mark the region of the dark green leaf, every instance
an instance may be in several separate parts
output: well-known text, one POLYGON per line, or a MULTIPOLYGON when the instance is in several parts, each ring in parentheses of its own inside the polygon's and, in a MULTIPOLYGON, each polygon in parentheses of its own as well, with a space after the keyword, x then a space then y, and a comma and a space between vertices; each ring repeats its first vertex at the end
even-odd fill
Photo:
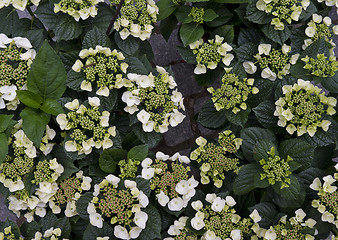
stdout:
POLYGON ((234 3, 232 4, 241 3, 247 3, 250 1, 248 0, 213 0, 214 2, 223 3, 234 3))
POLYGON ((38 109, 40 108, 43 101, 42 97, 39 95, 34 93, 27 90, 18 90, 16 92, 19 98, 19 100, 27 106, 33 108, 38 109))
POLYGON ((55 230, 55 228, 60 228, 62 231, 60 238, 69 238, 69 236, 71 232, 71 226, 68 218, 67 217, 63 217, 63 218, 58 219, 54 224, 53 226, 55 230))
MULTIPOLYGON (((128 67, 128 71, 139 74, 148 75, 149 73, 149 69, 147 67, 147 63, 143 63, 139 58, 130 56, 131 57, 126 58, 126 62, 127 62, 129 66, 128 67)), ((150 70, 151 72, 151 69, 150 70)))
POLYGON ((1 114, 0 117, 0 133, 4 132, 10 125, 11 121, 12 121, 13 115, 9 115, 1 114))
POLYGON ((324 88, 328 90, 332 93, 338 93, 338 73, 336 72, 334 76, 331 76, 326 78, 322 78, 321 84, 322 84, 324 88))
POLYGON ((29 223, 28 222, 24 222, 20 229, 21 229, 21 234, 27 239, 34 239, 35 237, 36 232, 40 231, 41 226, 37 223, 37 222, 33 221, 29 223))
POLYGON ((125 150, 121 149, 105 149, 101 155, 99 159, 99 165, 102 171, 103 171, 107 173, 114 173, 114 172, 116 168, 116 163, 117 165, 119 161, 125 159, 126 155, 127 157, 127 153, 125 150))
POLYGON ((289 200, 297 200, 297 199, 299 196, 301 189, 300 184, 297 178, 293 175, 289 175, 288 178, 290 178, 291 182, 289 185, 289 187, 285 187, 281 189, 281 184, 280 182, 276 182, 273 186, 274 191, 282 197, 289 200))
POLYGON ((169 16, 176 10, 177 6, 174 5, 172 1, 173 0, 159 0, 161 1, 157 2, 157 5, 159 9, 159 14, 157 18, 158 21, 162 20, 168 17, 169 16))
POLYGON ((42 111, 31 108, 26 107, 20 114, 21 117, 23 121, 23 129, 28 138, 33 142, 36 147, 40 147, 41 140, 46 129, 46 125, 48 124, 50 119, 50 115, 43 112, 42 111))
POLYGON ((260 42, 261 36, 262 38, 261 32, 254 28, 241 28, 238 38, 238 45, 241 46, 246 43, 250 43, 250 42, 259 44, 260 42))
POLYGON ((248 119, 248 116, 251 111, 250 107, 246 107, 248 108, 246 110, 242 110, 242 109, 238 112, 236 114, 234 113, 230 110, 226 110, 225 113, 226 116, 229 122, 233 123, 233 124, 241 126, 243 128, 248 119))
POLYGON ((92 193, 88 192, 84 194, 76 201, 76 209, 80 217, 84 219, 89 219, 89 215, 87 211, 87 208, 89 203, 93 198, 93 197, 92 193))
POLYGON ((320 128, 318 128, 314 136, 312 137, 309 136, 311 135, 306 134, 303 135, 299 138, 306 141, 311 145, 315 147, 323 147, 331 144, 335 142, 336 141, 337 127, 335 122, 333 121, 335 120, 331 120, 332 123, 329 128, 327 132, 326 132, 320 128))
POLYGON ((112 7, 108 4, 104 3, 99 3, 98 6, 98 13, 93 20, 93 25, 100 29, 102 31, 106 31, 114 15, 114 11, 112 7))
POLYGON ((302 166, 302 170, 306 169, 310 167, 313 159, 314 153, 314 149, 311 145, 306 142, 302 141, 298 139, 290 139, 282 142, 279 147, 279 151, 281 158, 286 159, 288 155, 289 156, 296 162, 300 163, 302 166))
POLYGON ((53 99, 47 98, 43 103, 43 104, 40 109, 45 112, 51 114, 55 116, 59 114, 64 112, 62 107, 60 103, 57 101, 53 99))
POLYGON ((48 211, 46 215, 41 219, 40 219, 39 223, 42 227, 42 232, 44 232, 54 226, 55 222, 57 221, 57 217, 50 211, 48 211))
MULTIPOLYGON (((78 58, 79 57, 79 53, 76 49, 75 51, 63 52, 59 52, 59 55, 64 65, 67 72, 70 71, 73 65, 78 58)), ((67 77, 68 79, 68 76, 67 77)))
POLYGON ((0 9, 0 19, 1 17, 0 26, 0 32, 5 34, 8 35, 8 36, 13 34, 15 30, 19 27, 19 18, 17 12, 18 11, 13 11, 13 9, 10 5, 9 7, 4 7, 0 9))
POLYGON ((67 14, 62 14, 58 19, 53 29, 55 33, 55 36, 57 41, 74 39, 81 35, 82 31, 82 27, 80 23, 78 22, 72 17, 67 14))
POLYGON ((266 129, 255 127, 252 127, 241 130, 241 137, 243 140, 242 147, 243 153, 245 157, 248 161, 254 161, 253 153, 254 145, 255 147, 257 141, 260 140, 264 139, 269 140, 273 142, 276 142, 276 138, 272 132, 266 129))
POLYGON ((217 68, 212 70, 208 69, 206 73, 204 74, 195 75, 195 79, 200 86, 207 86, 211 84, 216 81, 217 82, 220 78, 221 80, 222 75, 224 72, 222 68, 221 67, 217 67, 217 68))
POLYGON ((242 195, 251 191, 256 188, 265 188, 269 186, 269 182, 266 178, 262 180, 260 175, 263 171, 260 165, 259 165, 255 163, 251 163, 241 167, 237 176, 234 180, 233 185, 233 189, 235 194, 238 195, 242 195))
POLYGON ((198 115, 197 121, 203 126, 209 128, 219 128, 226 124, 227 122, 226 112, 225 110, 217 111, 214 106, 212 100, 208 100, 202 107, 202 108, 198 115))
POLYGON ((224 41, 228 43, 232 43, 234 39, 234 29, 233 25, 224 25, 222 26, 217 28, 212 32, 211 36, 214 37, 216 35, 220 35, 218 36, 224 37, 224 41))
POLYGON ((203 20, 206 22, 210 22, 214 20, 215 18, 219 17, 214 10, 210 9, 206 9, 203 16, 203 20))
POLYGON ((233 17, 233 13, 229 9, 222 7, 217 6, 219 5, 214 5, 213 9, 216 13, 216 14, 220 16, 220 17, 215 18, 214 20, 210 22, 206 22, 206 25, 213 28, 221 26, 225 24, 233 17))
POLYGON ((125 40, 121 39, 119 32, 116 32, 114 36, 115 41, 117 45, 122 51, 128 55, 133 55, 138 49, 140 47, 141 41, 139 38, 136 38, 132 36, 128 36, 125 40))
POLYGON ((8 139, 5 133, 0 133, 0 166, 3 163, 8 153, 8 139))
POLYGON ((48 43, 49 42, 45 41, 36 56, 32 64, 27 78, 27 82, 28 90, 40 95, 44 98, 50 98, 57 99, 61 97, 64 92, 66 88, 66 73, 62 62, 48 43))
POLYGON ((187 23, 189 23, 193 21, 193 20, 192 16, 189 16, 190 13, 192 9, 190 6, 184 5, 180 5, 175 12, 175 15, 179 23, 180 21, 182 24, 187 23))
POLYGON ((266 100, 262 102, 257 106, 253 110, 259 122, 266 128, 277 128, 278 117, 274 116, 274 114, 276 107, 273 101, 266 100))
POLYGON ((262 27, 262 29, 263 33, 270 39, 275 42, 280 44, 281 45, 288 39, 290 38, 291 34, 291 30, 286 26, 285 25, 284 30, 275 30, 273 25, 269 24, 267 24, 262 27))
POLYGON ((97 239, 97 237, 113 236, 113 229, 110 225, 109 223, 104 222, 102 228, 98 228, 90 224, 89 223, 83 235, 83 240, 92 240, 97 239))
POLYGON ((140 240, 151 240, 156 238, 161 239, 161 217, 158 211, 155 206, 149 205, 148 206, 146 209, 143 210, 148 214, 148 220, 146 224, 146 228, 142 230, 142 231, 139 237, 140 240))
POLYGON ((273 91, 274 83, 271 81, 267 79, 263 79, 259 78, 257 79, 255 79, 254 86, 255 88, 256 86, 259 90, 259 92, 257 94, 251 95, 249 97, 247 101, 247 102, 251 107, 259 105, 262 102, 270 98, 273 91))
POLYGON ((106 47, 110 48, 111 46, 110 40, 103 30, 101 30, 94 26, 94 28, 88 32, 86 34, 82 43, 82 48, 85 49, 93 48, 94 49, 98 46, 106 47))
POLYGON ((72 70, 70 70, 67 75, 67 81, 66 86, 70 88, 77 91, 82 91, 80 85, 81 87, 82 80, 83 82, 86 78, 86 77, 85 73, 81 71, 82 72, 76 72, 72 70))
POLYGON ((159 143, 162 138, 162 134, 155 132, 144 132, 141 126, 142 125, 136 124, 132 126, 132 129, 135 134, 139 139, 141 141, 149 146, 149 148, 153 148, 154 147, 159 143))
POLYGON ((118 93, 116 89, 112 89, 111 91, 110 89, 110 93, 108 97, 100 96, 99 95, 100 103, 100 107, 99 107, 101 111, 109 111, 109 112, 113 110, 117 102, 118 98, 118 93))
POLYGON ((192 64, 197 64, 196 60, 196 56, 191 49, 180 46, 177 46, 177 49, 181 56, 187 63, 192 64))
POLYGON ((184 46, 185 46, 198 40, 203 36, 204 32, 204 30, 202 26, 196 23, 192 22, 193 23, 183 24, 181 27, 179 33, 181 39, 184 46))
POLYGON ((254 57, 253 57, 258 51, 257 44, 251 43, 245 43, 238 48, 234 50, 237 56, 241 62, 248 61, 256 62, 254 61, 256 61, 254 57))
POLYGON ((63 180, 69 177, 74 173, 78 172, 79 170, 78 168, 74 166, 73 161, 72 159, 68 157, 64 150, 64 148, 60 145, 55 145, 52 150, 51 155, 55 158, 57 158, 58 163, 62 165, 64 167, 64 171, 58 179, 59 180, 63 180))
POLYGON ((276 89, 274 98, 277 99, 278 99, 283 96, 284 96, 284 95, 282 91, 282 87, 285 85, 292 85, 297 82, 297 79, 291 76, 284 76, 282 80, 281 78, 278 82, 277 80, 276 87, 276 89))
POLYGON ((309 186, 312 184, 315 178, 320 178, 320 179, 325 176, 325 172, 320 169, 311 167, 298 174, 298 175, 302 180, 303 181, 305 186, 307 186, 305 190, 306 190, 307 194, 307 198, 311 197, 312 199, 318 197, 317 195, 317 191, 312 190, 309 186))
POLYGON ((35 10, 34 14, 37 15, 38 19, 49 29, 54 29, 55 26, 58 20, 58 15, 54 13, 54 5, 53 3, 48 1, 49 2, 44 2, 39 4, 38 8, 35 10))
POLYGON ((144 194, 148 197, 149 197, 151 193, 150 182, 150 181, 145 179, 141 177, 137 177, 136 179, 135 177, 135 181, 137 184, 137 188, 142 191, 143 191, 144 194))
POLYGON ((147 157, 149 148, 147 144, 143 144, 145 145, 141 145, 133 147, 128 153, 127 156, 128 159, 130 159, 138 161, 142 161, 147 157))
POLYGON ((273 225, 273 222, 278 212, 274 204, 267 202, 261 202, 249 208, 250 212, 252 212, 255 210, 257 210, 259 214, 262 219, 259 221, 259 225, 261 228, 265 228, 268 229, 269 227, 269 226, 273 225))
POLYGON ((161 20, 160 25, 160 30, 161 34, 166 41, 168 41, 172 33, 177 26, 178 22, 175 16, 176 15, 170 15, 168 18, 161 20))
POLYGON ((30 30, 26 31, 22 34, 19 36, 26 37, 30 41, 33 47, 33 49, 38 50, 39 50, 42 45, 44 40, 43 29, 38 29, 34 30, 30 30))
POLYGON ((256 0, 255 0, 253 1, 252 1, 247 5, 246 14, 248 20, 259 24, 266 24, 270 25, 270 24, 272 17, 269 16, 263 11, 258 10, 256 6, 256 0))
POLYGON ((256 141, 256 143, 253 149, 253 154, 254 158, 256 161, 260 161, 262 159, 268 160, 270 156, 268 153, 269 152, 270 152, 272 147, 274 147, 276 155, 278 155, 277 147, 275 143, 269 140, 265 139, 261 140, 256 141))

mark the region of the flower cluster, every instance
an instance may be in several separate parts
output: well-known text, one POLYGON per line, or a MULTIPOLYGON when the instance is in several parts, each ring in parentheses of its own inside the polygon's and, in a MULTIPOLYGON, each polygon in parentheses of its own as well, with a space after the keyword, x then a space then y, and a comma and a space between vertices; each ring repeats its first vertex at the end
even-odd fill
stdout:
POLYGON ((125 58, 123 54, 115 49, 112 52, 109 48, 98 46, 94 49, 90 48, 81 50, 79 54, 80 59, 76 60, 72 68, 76 72, 82 72, 86 74, 86 79, 81 82, 80 89, 91 92, 93 89, 93 84, 97 95, 105 96, 109 96, 109 90, 114 89, 116 80, 122 81, 123 73, 126 73, 128 66, 128 64, 123 61, 125 58))
POLYGON ((168 125, 174 127, 181 123, 185 117, 179 110, 180 109, 185 110, 182 94, 175 89, 177 85, 173 78, 164 68, 157 66, 158 76, 154 76, 151 72, 149 75, 128 74, 128 80, 120 83, 127 87, 127 91, 124 92, 122 96, 122 101, 128 105, 123 109, 131 114, 137 113, 137 118, 142 124, 143 130, 146 132, 150 132, 154 131, 163 133, 168 131, 168 125))
POLYGON ((100 99, 96 97, 89 97, 88 102, 89 106, 86 107, 84 104, 79 105, 79 100, 75 99, 71 102, 66 103, 65 107, 70 111, 66 114, 59 114, 56 119, 62 130, 71 130, 69 136, 71 140, 65 141, 65 149, 69 152, 78 152, 79 155, 84 154, 90 154, 93 147, 100 149, 100 148, 105 149, 109 148, 113 146, 113 142, 111 138, 116 136, 115 127, 109 127, 109 119, 110 113, 107 111, 100 111, 99 107, 100 105, 100 99))
POLYGON ((322 221, 331 223, 338 227, 338 195, 336 183, 338 179, 338 164, 335 165, 336 172, 334 176, 330 175, 323 177, 323 182, 324 180, 323 186, 319 178, 315 178, 313 182, 310 186, 311 189, 318 191, 318 195, 319 199, 312 200, 312 206, 318 210, 322 214, 321 219, 322 221))
POLYGON ((273 146, 269 152, 267 152, 270 158, 266 159, 261 159, 259 162, 262 167, 264 173, 261 173, 261 180, 265 179, 266 177, 268 180, 270 185, 274 185, 277 181, 281 183, 281 189, 285 187, 289 187, 290 182, 290 178, 287 177, 292 173, 290 170, 290 166, 288 162, 294 160, 289 156, 287 156, 287 159, 282 159, 275 153, 275 149, 273 146))
POLYGON ((304 44, 303 44, 302 48, 305 49, 314 42, 319 39, 323 38, 332 45, 332 51, 335 44, 332 39, 333 35, 337 35, 338 33, 338 25, 332 26, 332 22, 331 18, 327 16, 323 18, 322 16, 317 14, 313 14, 312 16, 312 20, 307 24, 307 28, 305 29, 305 33, 309 38, 304 40, 304 44))
POLYGON ((184 216, 182 217, 181 217, 177 220, 174 221, 174 225, 171 225, 168 230, 168 234, 172 236, 176 236, 174 238, 170 237, 165 238, 164 240, 182 240, 180 239, 189 240, 198 240, 198 238, 190 229, 186 227, 187 223, 188 217, 184 216))
MULTIPOLYGON (((115 30, 119 31, 120 36, 124 41, 130 34, 134 37, 139 38, 143 41, 149 38, 152 32, 153 28, 152 23, 157 23, 157 17, 159 9, 156 4, 153 0, 126 0, 121 8, 121 16, 115 21, 114 26, 115 30)), ((118 0, 111 0, 111 2, 115 4, 119 4, 121 2, 118 0)))
POLYGON ((255 223, 249 218, 242 218, 238 215, 233 207, 236 205, 236 201, 230 196, 228 196, 224 199, 219 197, 215 194, 207 194, 205 199, 209 204, 204 205, 200 200, 192 202, 192 208, 197 211, 195 215, 191 220, 191 226, 196 230, 203 230, 204 233, 201 239, 206 240, 237 239, 240 240, 244 239, 243 236, 245 234, 253 234, 251 229, 255 223))
POLYGON ((188 16, 191 16, 193 20, 193 22, 195 22, 201 24, 204 22, 203 15, 204 17, 204 8, 192 7, 191 11, 188 16))
POLYGON ((324 92, 321 93, 321 89, 308 82, 298 78, 298 82, 293 85, 284 85, 282 89, 285 97, 281 97, 275 102, 276 108, 274 115, 279 117, 278 126, 285 127, 288 133, 293 134, 296 130, 298 136, 308 133, 312 137, 316 132, 318 127, 320 127, 325 131, 327 131, 331 123, 329 120, 323 119, 325 115, 332 115, 336 113, 334 108, 338 100, 333 97, 326 97, 324 92))
POLYGON ((212 100, 217 111, 224 109, 231 109, 233 113, 237 113, 242 110, 246 110, 248 105, 244 102, 248 99, 249 94, 256 94, 259 92, 259 88, 253 87, 254 82, 254 78, 244 78, 240 80, 238 75, 230 72, 232 68, 225 68, 226 72, 222 78, 222 83, 221 87, 215 90, 213 87, 208 87, 208 92, 212 94, 212 100))
POLYGON ((236 138, 234 134, 229 129, 219 134, 218 141, 217 145, 213 143, 208 143, 206 139, 202 137, 196 138, 196 143, 199 147, 192 152, 191 153, 190 158, 202 164, 200 168, 201 180, 201 184, 208 184, 210 181, 210 177, 213 181, 215 186, 219 188, 223 185, 223 181, 225 178, 225 172, 231 171, 237 173, 239 169, 239 159, 233 156, 237 151, 240 147, 242 143, 242 139, 236 138))
POLYGON ((225 42, 223 43, 224 38, 217 35, 216 34, 215 39, 211 39, 206 42, 204 42, 202 38, 188 45, 192 49, 194 54, 196 57, 197 65, 193 72, 196 74, 202 74, 206 73, 207 69, 215 69, 220 62, 227 66, 229 66, 235 55, 227 53, 233 49, 229 44, 225 42))
POLYGON ((306 213, 301 209, 295 210, 295 217, 290 217, 287 222, 287 217, 286 215, 280 218, 279 222, 275 225, 270 227, 269 229, 259 228, 259 226, 254 230, 257 236, 265 240, 281 240, 294 239, 311 240, 315 240, 314 236, 316 231, 314 228, 316 221, 310 218, 305 221, 306 213))
POLYGON ((97 14, 97 9, 96 5, 100 2, 104 2, 104 0, 62 0, 58 3, 54 3, 54 12, 57 13, 61 11, 62 12, 67 14, 71 16, 78 22, 81 17, 82 21, 90 17, 95 17, 97 14))
POLYGON ((120 178, 110 174, 99 184, 94 185, 94 196, 87 208, 87 212, 89 213, 90 223, 94 226, 101 228, 103 227, 103 222, 108 220, 110 224, 115 225, 114 232, 115 237, 122 239, 136 239, 145 227, 148 219, 147 213, 143 212, 140 208, 145 208, 149 203, 148 197, 142 191, 138 189, 135 181, 127 180, 123 181, 124 188, 119 186, 120 178))
POLYGON ((138 167, 139 166, 141 162, 137 160, 132 159, 128 159, 126 160, 120 160, 118 164, 120 168, 120 173, 119 177, 124 179, 125 178, 135 178, 137 173, 138 167))
MULTIPOLYGON (((54 240, 58 240, 62 233, 62 230, 59 228, 55 228, 55 230, 52 226, 52 228, 46 230, 43 234, 40 232, 36 232, 33 240, 46 240, 50 239, 54 240)), ((65 240, 67 239, 62 239, 65 240)))
POLYGON ((301 59, 305 64, 304 69, 305 69, 309 70, 311 74, 316 76, 319 77, 323 77, 334 76, 336 71, 338 70, 338 63, 335 56, 330 56, 328 61, 327 58, 324 54, 317 54, 317 58, 311 58, 307 56, 301 59))
MULTIPOLYGON (((290 69, 291 64, 295 64, 300 54, 297 54, 290 56, 291 46, 284 44, 281 49, 272 49, 271 44, 260 44, 258 47, 258 53, 254 56, 259 66, 262 71, 261 73, 261 77, 273 81, 275 81, 277 78, 282 79, 282 77, 288 74, 290 69)), ((252 74, 256 72, 257 68, 254 63, 248 61, 243 63, 243 65, 247 73, 252 74)))
POLYGON ((91 186, 92 178, 84 176, 82 171, 79 171, 75 176, 71 176, 66 179, 62 180, 58 185, 59 188, 52 198, 49 201, 49 205, 52 210, 54 214, 60 213, 61 211, 60 205, 66 204, 66 208, 64 214, 65 212, 66 217, 71 217, 77 215, 76 206, 76 202, 80 197, 82 192, 90 190, 91 186))
POLYGON ((158 202, 163 207, 167 205, 170 211, 180 211, 181 209, 186 207, 190 199, 195 195, 196 191, 195 189, 198 185, 198 181, 196 181, 192 175, 189 179, 188 171, 190 171, 190 167, 182 165, 186 164, 190 163, 189 157, 183 156, 176 152, 173 156, 166 155, 161 152, 157 152, 155 162, 151 159, 147 158, 142 161, 142 177, 151 181, 151 189, 155 191, 158 202), (166 161, 171 161, 171 163, 167 163, 166 161))
POLYGON ((12 231, 12 227, 10 226, 4 228, 3 232, 0 232, 0 240, 14 239, 15 240, 15 239, 20 240, 25 240, 21 237, 19 237, 15 236, 15 235, 12 231))
POLYGON ((35 4, 33 5, 38 6, 40 1, 41 0, 6 0, 4 1, 0 1, 0 9, 4 7, 9 7, 7 6, 11 5, 16 9, 21 10, 19 11, 24 11, 28 5, 35 4))
POLYGON ((273 16, 271 23, 274 27, 275 30, 284 30, 285 26, 285 22, 291 24, 292 20, 298 21, 301 14, 303 10, 305 11, 310 4, 310 0, 289 0, 285 1, 269 0, 258 0, 256 4, 257 9, 266 13, 273 16))
POLYGON ((26 82, 29 69, 33 59, 35 58, 36 53, 32 46, 30 42, 27 38, 18 37, 12 38, 8 38, 5 34, 1 33, 0 36, 0 109, 3 109, 7 107, 8 110, 16 110, 18 104, 20 103, 18 99, 16 94, 16 90, 20 90, 26 88, 26 82))

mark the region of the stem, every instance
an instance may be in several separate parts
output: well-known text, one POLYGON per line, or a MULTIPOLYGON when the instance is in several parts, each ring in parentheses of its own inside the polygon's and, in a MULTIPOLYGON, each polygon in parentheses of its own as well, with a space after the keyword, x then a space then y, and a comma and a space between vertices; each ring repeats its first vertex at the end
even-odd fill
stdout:
POLYGON ((120 0, 120 2, 111 21, 109 27, 107 28, 106 35, 110 36, 109 35, 110 33, 114 23, 116 21, 117 17, 120 12, 122 6, 125 1, 126 0, 120 0))
POLYGON ((32 23, 34 21, 35 17, 35 16, 30 7, 29 5, 26 9, 27 9, 32 18, 32 23))

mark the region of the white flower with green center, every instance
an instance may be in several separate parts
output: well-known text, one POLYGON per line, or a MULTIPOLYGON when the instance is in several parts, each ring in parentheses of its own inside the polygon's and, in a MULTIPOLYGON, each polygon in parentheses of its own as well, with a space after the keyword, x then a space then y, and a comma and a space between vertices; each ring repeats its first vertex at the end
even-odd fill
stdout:
POLYGON ((65 108, 69 110, 67 114, 60 114, 55 118, 62 130, 65 129, 69 134, 70 140, 65 141, 65 149, 69 152, 78 152, 79 155, 84 154, 90 154, 93 148, 101 149, 107 149, 112 147, 113 145, 112 137, 116 136, 116 126, 109 126, 109 122, 110 112, 100 110, 100 100, 96 97, 88 97, 88 104, 83 104, 79 105, 79 101, 76 99, 65 104, 65 108))
POLYGON ((310 0, 292 0, 284 1, 258 0, 256 3, 256 8, 261 11, 263 11, 268 15, 272 16, 273 18, 270 25, 274 25, 274 29, 277 30, 283 31, 285 27, 285 24, 290 24, 294 21, 298 21, 300 16, 303 11, 305 11, 310 4, 310 0))
POLYGON ((127 80, 124 77, 128 68, 128 64, 124 62, 125 58, 123 54, 115 49, 113 51, 109 48, 104 47, 100 46, 96 46, 96 48, 84 49, 80 51, 79 55, 80 59, 76 60, 76 61, 72 67, 72 70, 76 72, 80 72, 85 75, 85 79, 82 81, 80 86, 81 90, 91 92, 95 90, 96 94, 102 96, 108 97, 110 94, 110 90, 123 87, 118 82, 123 82, 127 80))
POLYGON ((278 126, 282 127, 286 127, 287 133, 292 134, 296 131, 298 136, 308 133, 312 137, 316 134, 317 128, 321 128, 326 132, 329 128, 331 122, 325 119, 325 116, 336 114, 335 108, 337 101, 334 97, 326 97, 324 92, 319 88, 315 86, 308 81, 298 79, 298 82, 293 85, 286 85, 282 87, 284 96, 279 98, 275 103, 276 109, 274 113, 279 119, 278 126))
POLYGON ((195 67, 194 74, 202 74, 206 73, 207 69, 214 69, 222 62, 225 66, 229 66, 235 55, 228 53, 233 49, 227 42, 223 42, 224 38, 217 35, 216 34, 215 39, 211 39, 205 42, 201 39, 189 44, 190 50, 191 48, 196 56, 197 66, 195 67))
POLYGON ((154 131, 163 133, 167 131, 169 126, 175 127, 183 121, 185 117, 179 110, 184 110, 183 100, 184 100, 181 93, 177 91, 176 87, 177 85, 174 80, 164 68, 157 66, 156 69, 159 75, 155 76, 151 73, 148 75, 143 75, 131 73, 127 75, 128 79, 122 84, 128 89, 122 95, 122 101, 128 105, 123 109, 130 114, 136 114, 137 119, 142 123, 142 127, 145 132, 150 132, 154 131))
POLYGON ((61 11, 62 12, 67 14, 71 16, 77 21, 81 20, 80 19, 84 20, 90 17, 95 17, 97 14, 97 9, 96 5, 100 2, 104 2, 104 0, 80 0, 82 1, 74 0, 62 0, 58 3, 54 3, 54 12, 57 13, 61 11))
MULTIPOLYGON (((153 28, 153 24, 157 22, 157 16, 159 12, 159 8, 155 5, 157 4, 152 0, 129 0, 125 1, 121 8, 120 15, 114 23, 114 29, 119 31, 120 36, 124 41, 130 35, 136 38, 139 38, 143 41, 150 38, 153 28)), ((118 5, 121 2, 118 0, 110 0, 112 4, 118 5)))
POLYGON ((331 18, 327 16, 323 17, 323 16, 317 14, 313 14, 312 16, 312 20, 309 21, 305 30, 305 33, 308 38, 304 40, 304 44, 303 44, 302 48, 305 49, 314 42, 319 39, 324 38, 332 47, 332 52, 335 45, 333 41, 333 37, 338 34, 338 25, 336 25, 332 24, 332 22, 331 18))

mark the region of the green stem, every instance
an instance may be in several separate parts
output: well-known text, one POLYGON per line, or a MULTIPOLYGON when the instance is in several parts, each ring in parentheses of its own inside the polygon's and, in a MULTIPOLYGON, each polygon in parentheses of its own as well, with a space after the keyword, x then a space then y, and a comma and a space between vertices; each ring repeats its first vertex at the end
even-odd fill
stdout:
POLYGON ((33 24, 33 23, 35 19, 35 16, 30 7, 29 5, 26 9, 27 9, 32 18, 31 23, 31 29, 33 24))

